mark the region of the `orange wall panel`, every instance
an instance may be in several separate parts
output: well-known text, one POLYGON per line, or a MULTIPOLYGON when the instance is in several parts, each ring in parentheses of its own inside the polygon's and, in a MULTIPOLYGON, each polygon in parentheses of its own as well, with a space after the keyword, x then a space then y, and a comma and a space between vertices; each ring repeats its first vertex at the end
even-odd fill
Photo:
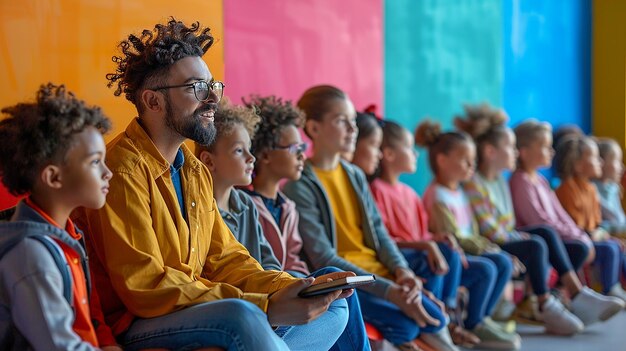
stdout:
MULTIPOLYGON (((107 88, 105 74, 115 71, 111 57, 118 53, 117 44, 130 33, 139 33, 144 29, 152 29, 155 24, 166 22, 170 15, 187 23, 199 21, 201 25, 210 27, 217 41, 204 58, 216 79, 224 80, 223 21, 223 0, 154 0, 150 1, 132 0, 112 0, 108 1, 90 0, 22 0, 22 1, 0 1, 0 107, 10 106, 22 101, 34 99, 34 94, 40 85, 49 81, 58 84, 64 84, 80 98, 93 105, 100 105, 113 122, 114 130, 105 137, 109 140, 121 131, 136 114, 134 108, 123 96, 115 97, 112 89, 107 88)), ((0 193, 0 209, 12 205, 16 200, 7 195, 3 189, 0 193)))
POLYGON ((0 82, 2 86, 0 97, 0 106, 11 105, 24 100, 32 100, 39 85, 46 82, 63 83, 79 97, 89 103, 101 106, 114 123, 114 131, 108 138, 123 130, 132 117, 136 115, 134 108, 123 96, 115 97, 112 89, 107 88, 105 74, 115 71, 111 57, 118 53, 116 45, 130 33, 139 33, 144 29, 152 29, 156 23, 164 23, 170 15, 187 23, 197 21, 211 28, 216 39, 216 45, 208 51, 205 59, 216 79, 224 79, 222 0, 185 0, 181 1, 161 0, 146 1, 134 0, 99 1, 95 0, 65 0, 47 1, 25 0, 20 2, 6 1, 0 2, 0 82))

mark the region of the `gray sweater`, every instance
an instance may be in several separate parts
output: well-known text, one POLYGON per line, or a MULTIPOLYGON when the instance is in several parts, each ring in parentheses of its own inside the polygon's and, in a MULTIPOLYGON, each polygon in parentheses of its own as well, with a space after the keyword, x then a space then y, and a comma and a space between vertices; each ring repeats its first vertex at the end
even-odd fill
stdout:
MULTIPOLYGON (((334 266, 347 271, 353 271, 358 275, 371 274, 341 257, 337 253, 337 243, 335 221, 327 194, 309 162, 307 162, 299 180, 288 182, 282 191, 295 203, 300 216, 299 230, 303 240, 303 259, 314 269, 318 269, 328 266, 334 266)), ((371 193, 365 176, 360 169, 342 160, 341 165, 345 170, 356 194, 362 216, 364 244, 375 251, 379 260, 391 273, 398 267, 408 268, 408 264, 385 228, 371 193)), ((382 277, 376 277, 377 281, 373 284, 365 286, 360 289, 385 299, 392 282, 382 277)))
POLYGON ((228 227, 236 239, 249 251, 250 255, 260 263, 264 270, 271 270, 282 271, 281 264, 275 256, 269 243, 264 236, 259 219, 258 211, 252 199, 242 191, 237 189, 233 189, 230 195, 229 202, 230 212, 220 209, 220 214, 228 227))
MULTIPOLYGON (((50 252, 41 242, 31 238, 24 238, 0 259, 0 350, 97 350, 94 346, 82 340, 73 330, 74 310, 63 295, 63 281, 61 273, 50 252)), ((81 257, 88 284, 89 278, 85 252, 79 242, 75 240, 65 231, 51 225, 34 210, 20 201, 11 222, 0 223, 0 246, 13 238, 30 234, 42 235, 62 241, 77 252, 81 257)))

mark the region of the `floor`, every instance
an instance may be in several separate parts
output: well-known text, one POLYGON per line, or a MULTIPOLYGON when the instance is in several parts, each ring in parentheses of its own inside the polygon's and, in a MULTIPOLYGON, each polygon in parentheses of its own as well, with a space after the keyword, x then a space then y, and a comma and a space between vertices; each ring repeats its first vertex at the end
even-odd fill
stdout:
POLYGON ((616 351, 626 351, 626 310, 619 314, 608 321, 603 323, 598 323, 590 326, 582 333, 572 337, 561 337, 551 336, 543 334, 542 328, 528 325, 518 325, 518 332, 522 337, 522 351, 561 351, 559 350, 572 351, 607 350, 616 351))
MULTIPOLYGON (((598 323, 590 326, 581 333, 572 337, 562 337, 547 335, 543 333, 543 327, 537 326, 518 324, 518 332, 522 337, 522 346, 521 351, 593 351, 597 350, 618 351, 626 351, 626 312, 625 310, 608 321, 603 323, 598 323)), ((373 345, 375 350, 382 351, 398 350, 386 342, 385 343, 373 345)), ((466 351, 480 351, 477 348, 466 351)))

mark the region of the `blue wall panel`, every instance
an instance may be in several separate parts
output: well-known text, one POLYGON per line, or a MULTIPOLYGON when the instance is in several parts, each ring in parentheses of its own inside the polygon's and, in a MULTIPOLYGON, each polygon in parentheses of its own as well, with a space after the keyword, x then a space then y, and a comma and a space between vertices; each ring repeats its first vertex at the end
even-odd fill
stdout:
POLYGON ((549 0, 503 1, 504 51, 504 72, 503 103, 511 118, 513 126, 529 116, 552 123, 556 127, 565 124, 577 124, 586 132, 590 132, 591 98, 591 75, 590 71, 591 49, 591 0, 549 0))

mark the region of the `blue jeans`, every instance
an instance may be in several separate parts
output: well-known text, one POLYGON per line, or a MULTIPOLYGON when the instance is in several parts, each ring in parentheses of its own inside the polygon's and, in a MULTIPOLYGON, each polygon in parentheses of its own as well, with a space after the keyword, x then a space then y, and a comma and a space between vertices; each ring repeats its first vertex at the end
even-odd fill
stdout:
MULTIPOLYGON (((524 240, 512 241, 501 245, 502 249, 517 257, 527 268, 527 273, 534 293, 540 296, 548 293, 548 284, 547 279, 550 266, 548 260, 548 249, 546 241, 541 237, 537 235, 532 235, 530 239, 524 240)), ((569 257, 567 261, 569 264, 569 257)))
POLYGON ((619 280, 620 268, 622 267, 623 255, 617 242, 610 240, 606 241, 593 243, 596 251, 596 257, 594 261, 594 265, 597 265, 600 273, 600 280, 602 285, 603 293, 606 294, 619 280))
POLYGON ((590 251, 589 247, 583 242, 579 240, 563 240, 564 244, 572 265, 574 271, 578 272, 577 271, 583 266, 589 255, 590 251))
POLYGON ((414 340, 421 332, 428 333, 434 333, 440 330, 446 326, 448 322, 447 317, 436 304, 425 296, 423 298, 423 305, 425 309, 431 316, 439 321, 440 325, 436 327, 430 325, 424 328, 420 328, 415 321, 403 313, 395 304, 361 290, 359 290, 358 296, 365 321, 369 323, 382 333, 383 337, 393 344, 398 345, 414 340))
POLYGON ((449 308, 454 309, 457 303, 457 292, 461 280, 462 266, 459 254, 446 245, 441 243, 436 243, 447 262, 450 270, 444 275, 437 275, 433 272, 428 264, 427 256, 426 252, 421 250, 405 249, 401 250, 409 265, 416 275, 426 280, 424 284, 425 289, 429 290, 449 308))
MULTIPOLYGON (((365 327, 356 289, 352 295, 345 299, 347 306, 349 318, 347 324, 339 338, 330 349, 333 351, 369 351, 371 348, 365 327)), ((335 267, 326 267, 311 273, 310 276, 317 277, 329 273, 343 271, 335 267)), ((319 336, 312 337, 328 338, 326 331, 329 327, 324 323, 324 330, 314 331, 319 336)), ((304 274, 297 272, 289 271, 290 274, 296 277, 304 277, 304 274)), ((334 304, 343 304, 344 300, 338 300, 331 305, 332 309, 334 304)), ((325 318, 324 314, 320 319, 325 318)), ((332 320, 331 323, 336 323, 332 320)), ((306 337, 311 338, 311 336, 306 337)))
POLYGON ((464 326, 468 329, 472 329, 478 325, 485 317, 491 314, 507 283, 511 279, 512 269, 512 263, 509 257, 502 253, 488 253, 481 256, 467 256, 469 267, 462 272, 461 285, 466 287, 469 292, 469 303, 467 309, 467 318, 464 326))
POLYGON ((259 350, 289 350, 288 344, 275 334, 268 322, 266 314, 254 304, 240 299, 225 299, 212 302, 202 303, 159 317, 144 319, 136 319, 120 340, 126 350, 138 350, 148 348, 164 348, 177 351, 192 350, 205 347, 218 346, 230 351, 259 350))

